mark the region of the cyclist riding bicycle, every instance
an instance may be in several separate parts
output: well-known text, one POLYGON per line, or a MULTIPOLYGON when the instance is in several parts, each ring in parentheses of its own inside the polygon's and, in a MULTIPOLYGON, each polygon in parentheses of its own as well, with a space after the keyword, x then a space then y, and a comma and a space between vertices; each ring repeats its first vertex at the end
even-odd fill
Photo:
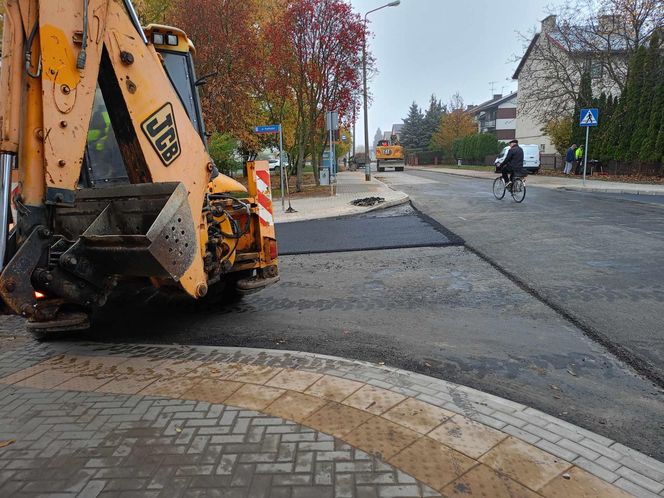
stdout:
POLYGON ((527 176, 527 173, 523 167, 524 159, 524 153, 522 148, 518 144, 518 140, 514 139, 508 143, 510 148, 504 160, 500 165, 500 169, 506 189, 510 189, 515 176, 519 177, 523 177, 527 176))

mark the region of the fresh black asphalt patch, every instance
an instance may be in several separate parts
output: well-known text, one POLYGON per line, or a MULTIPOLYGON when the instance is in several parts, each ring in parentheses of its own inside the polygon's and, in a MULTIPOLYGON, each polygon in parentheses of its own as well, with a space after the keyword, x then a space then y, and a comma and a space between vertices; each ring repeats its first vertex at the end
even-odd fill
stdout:
POLYGON ((403 248, 416 247, 433 247, 463 245, 463 240, 432 219, 418 211, 412 210, 410 214, 405 215, 368 217, 362 216, 335 218, 277 224, 276 229, 280 255, 288 255, 403 248))

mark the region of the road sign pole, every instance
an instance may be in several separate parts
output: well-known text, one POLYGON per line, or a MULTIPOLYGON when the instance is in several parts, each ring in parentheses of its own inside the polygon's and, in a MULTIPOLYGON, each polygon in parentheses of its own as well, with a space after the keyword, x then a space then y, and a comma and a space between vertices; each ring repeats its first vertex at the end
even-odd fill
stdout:
POLYGON ((285 174, 284 176, 283 153, 283 136, 282 125, 280 122, 279 127, 280 154, 280 179, 281 195, 281 199, 282 211, 285 211, 284 182, 285 174))
POLYGON ((334 194, 333 178, 334 174, 333 159, 333 118, 331 110, 328 115, 329 115, 329 133, 330 149, 329 164, 330 188, 331 196, 335 195, 334 194))
POLYGON ((580 120, 579 125, 586 128, 586 137, 584 155, 583 180, 583 186, 586 187, 586 181, 587 165, 589 141, 589 128, 592 126, 598 126, 599 110, 596 108, 587 108, 585 109, 581 109, 580 114, 580 120))
POLYGON ((583 180, 583 185, 585 188, 586 184, 586 179, 587 161, 588 155, 589 135, 589 131, 590 127, 588 125, 586 128, 586 136, 584 154, 584 159, 583 180))

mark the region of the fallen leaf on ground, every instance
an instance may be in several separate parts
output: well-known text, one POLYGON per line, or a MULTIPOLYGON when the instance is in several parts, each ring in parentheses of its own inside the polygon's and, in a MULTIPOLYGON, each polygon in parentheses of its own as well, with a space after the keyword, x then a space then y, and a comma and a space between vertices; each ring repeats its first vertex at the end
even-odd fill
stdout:
POLYGON ((10 445, 15 443, 17 441, 14 439, 10 439, 12 440, 0 441, 0 448, 2 448, 10 445))

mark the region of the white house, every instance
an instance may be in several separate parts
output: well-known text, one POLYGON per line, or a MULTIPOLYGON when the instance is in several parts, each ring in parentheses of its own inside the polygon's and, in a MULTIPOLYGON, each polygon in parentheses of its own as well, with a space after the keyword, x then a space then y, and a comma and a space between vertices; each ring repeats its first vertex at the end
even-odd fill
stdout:
POLYGON ((474 117, 478 125, 478 133, 493 133, 498 140, 503 140, 507 141, 516 137, 517 118, 517 93, 515 92, 505 96, 501 94, 495 94, 492 99, 477 106, 472 107, 469 111, 474 117))
POLYGON ((542 153, 556 153, 552 143, 542 130, 547 120, 568 115, 573 109, 582 74, 587 72, 591 77, 591 83, 594 95, 598 95, 602 92, 615 95, 620 92, 614 78, 616 73, 626 69, 625 43, 626 37, 621 33, 616 16, 601 16, 593 26, 559 26, 555 14, 541 21, 541 31, 534 35, 513 76, 518 82, 518 96, 516 137, 521 143, 538 144, 542 153), (613 71, 606 70, 609 65, 613 71))

